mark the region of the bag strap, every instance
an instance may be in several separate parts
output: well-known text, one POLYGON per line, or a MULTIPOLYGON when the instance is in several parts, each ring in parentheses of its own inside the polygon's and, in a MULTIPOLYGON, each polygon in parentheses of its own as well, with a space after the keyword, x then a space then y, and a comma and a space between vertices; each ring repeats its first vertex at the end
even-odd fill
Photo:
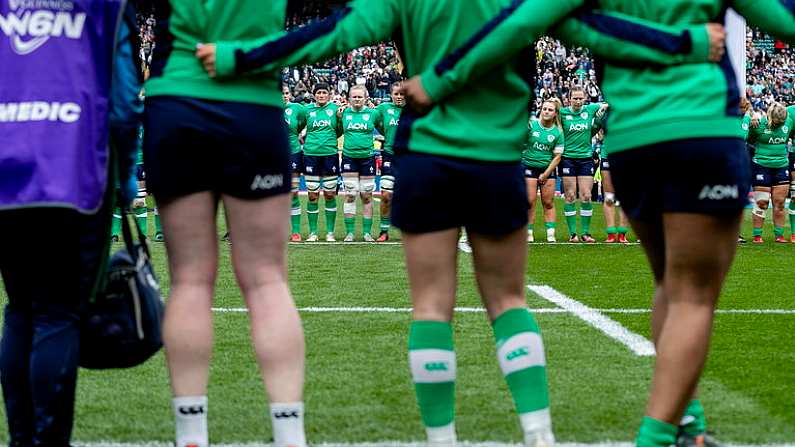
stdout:
MULTIPOLYGON (((129 217, 131 213, 125 209, 122 213, 122 232, 126 248, 132 259, 136 263, 138 262, 138 258, 140 254, 135 248, 135 242, 133 239, 132 231, 130 227, 129 217)), ((151 259, 148 243, 148 238, 137 224, 135 226, 137 231, 138 241, 143 250, 145 256, 149 259, 151 259)))

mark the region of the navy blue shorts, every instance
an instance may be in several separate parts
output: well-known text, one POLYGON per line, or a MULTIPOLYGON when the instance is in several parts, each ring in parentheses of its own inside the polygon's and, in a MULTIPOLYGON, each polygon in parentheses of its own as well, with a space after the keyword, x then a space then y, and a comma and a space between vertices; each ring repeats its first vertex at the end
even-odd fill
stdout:
POLYGON ((790 152, 789 155, 789 169, 791 174, 795 173, 795 152, 790 152))
POLYGON ((139 182, 142 182, 146 180, 145 170, 143 165, 139 164, 136 169, 136 177, 139 182))
POLYGON ((768 168, 752 162, 752 178, 751 182, 753 187, 770 187, 790 184, 790 174, 787 167, 779 168, 768 168))
POLYGON ((291 170, 294 175, 300 175, 304 173, 304 157, 302 151, 297 153, 292 153, 290 157, 291 166, 291 170))
POLYGON ((505 235, 527 225, 529 207, 521 162, 507 163, 485 162, 409 152, 396 154, 394 168, 396 178, 392 214, 392 224, 406 233, 420 234, 464 227, 471 233, 487 235, 505 235))
POLYGON ((704 138, 666 142, 610 154, 611 173, 617 197, 626 213, 630 218, 646 222, 659 223, 664 213, 689 213, 726 216, 739 214, 748 203, 747 193, 750 189, 750 161, 743 140, 730 138, 704 138))
POLYGON ((563 157, 558 169, 561 177, 569 177, 592 176, 594 175, 595 171, 594 163, 592 158, 569 158, 563 157))
POLYGON ((343 155, 342 158, 342 173, 357 173, 361 176, 376 176, 375 156, 363 158, 354 158, 343 155))
POLYGON ((281 108, 245 103, 216 101, 176 96, 157 96, 147 98, 144 119, 144 152, 148 188, 158 200, 170 200, 195 193, 207 191, 243 199, 260 199, 290 192, 290 148, 281 108))
MULTIPOLYGON (((547 168, 529 167, 531 166, 523 165, 522 166, 525 178, 530 179, 538 179, 540 175, 544 173, 547 168)), ((550 174, 548 178, 550 179, 554 179, 558 178, 554 169, 550 174)))
POLYGON ((393 171, 394 155, 384 151, 382 154, 381 176, 392 176, 394 175, 393 171))
POLYGON ((339 157, 337 154, 322 156, 303 155, 304 170, 304 174, 308 176, 326 177, 339 175, 339 157))
POLYGON ((610 170, 610 163, 607 157, 606 156, 602 156, 600 160, 600 168, 602 172, 609 172, 610 170))

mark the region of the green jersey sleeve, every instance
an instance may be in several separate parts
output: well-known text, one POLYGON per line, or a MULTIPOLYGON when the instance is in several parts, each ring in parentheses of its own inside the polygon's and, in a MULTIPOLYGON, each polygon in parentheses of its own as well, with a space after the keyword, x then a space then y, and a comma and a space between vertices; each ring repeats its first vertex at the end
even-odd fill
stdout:
POLYGON ((681 28, 667 26, 621 13, 600 11, 598 16, 583 14, 568 18, 550 30, 549 35, 569 45, 587 47, 598 57, 614 64, 648 64, 664 66, 686 63, 701 63, 709 61, 710 43, 706 25, 700 25, 681 28), (604 22, 613 21, 617 24, 624 23, 631 23, 651 29, 655 29, 679 36, 684 46, 690 38, 691 48, 689 52, 670 52, 630 40, 620 38, 601 32, 597 24, 600 20, 604 22))
POLYGON ((262 71, 272 71, 284 66, 310 64, 325 60, 336 54, 343 53, 365 45, 389 39, 399 24, 399 9, 404 0, 356 0, 329 17, 323 20, 319 26, 307 27, 305 31, 283 32, 251 41, 217 42, 216 63, 218 77, 226 77, 238 74, 262 71))
POLYGON ((795 3, 791 0, 731 0, 731 5, 737 12, 746 18, 750 25, 758 27, 770 34, 790 44, 795 44, 795 3))
POLYGON ((751 128, 750 126, 751 122, 751 115, 749 114, 745 114, 742 120, 742 126, 743 138, 747 141, 749 141, 749 137, 751 128))
MULTIPOLYGON (((421 74, 423 87, 434 101, 438 102, 470 81, 486 73, 494 67, 507 61, 534 40, 541 36, 549 27, 576 11, 585 4, 585 0, 558 0, 554 2, 543 0, 527 0, 523 2, 514 2, 471 38, 469 42, 436 65, 421 74)), ((618 14, 606 15, 600 12, 587 11, 577 15, 578 19, 589 26, 581 26, 576 30, 584 32, 600 32, 613 36, 609 39, 595 40, 590 44, 599 43, 608 47, 596 49, 600 54, 613 61, 612 52, 631 51, 631 45, 622 50, 616 48, 617 39, 621 45, 628 43, 652 48, 658 51, 683 57, 691 54, 696 46, 699 54, 703 56, 704 35, 695 32, 692 26, 684 28, 678 32, 674 32, 675 28, 646 21, 642 21, 618 14), (698 45, 694 45, 693 35, 700 36, 698 45), (652 35, 647 39, 637 37, 652 35), (620 34, 614 31, 620 29, 620 34)), ((628 60, 619 60, 625 64, 628 60)))

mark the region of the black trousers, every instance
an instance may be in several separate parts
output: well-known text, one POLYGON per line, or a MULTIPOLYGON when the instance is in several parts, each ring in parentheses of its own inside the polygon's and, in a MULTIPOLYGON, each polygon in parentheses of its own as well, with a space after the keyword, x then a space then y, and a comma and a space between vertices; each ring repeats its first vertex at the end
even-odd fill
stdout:
POLYGON ((86 216, 71 210, 50 208, 0 211, 0 235, 4 236, 0 256, 0 270, 8 297, 0 346, 0 376, 6 409, 10 446, 68 446, 72 428, 79 353, 79 311, 81 303, 89 298, 97 285, 97 278, 105 263, 107 254, 109 214, 104 210, 96 215, 86 216))

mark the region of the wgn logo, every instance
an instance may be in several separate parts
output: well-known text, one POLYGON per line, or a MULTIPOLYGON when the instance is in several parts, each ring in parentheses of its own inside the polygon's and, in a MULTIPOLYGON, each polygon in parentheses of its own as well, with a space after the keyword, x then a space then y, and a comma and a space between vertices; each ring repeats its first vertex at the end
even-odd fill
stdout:
POLYGON ((63 0, 7 0, 10 11, 4 15, 0 13, 0 32, 9 38, 12 50, 19 55, 28 55, 41 47, 51 38, 65 37, 71 39, 81 39, 86 21, 86 13, 72 13, 74 6, 74 2, 63 0))
POLYGON ((699 196, 699 200, 706 200, 704 199, 714 200, 735 199, 739 198, 739 191, 737 185, 718 185, 712 186, 706 185, 702 190, 699 196))

